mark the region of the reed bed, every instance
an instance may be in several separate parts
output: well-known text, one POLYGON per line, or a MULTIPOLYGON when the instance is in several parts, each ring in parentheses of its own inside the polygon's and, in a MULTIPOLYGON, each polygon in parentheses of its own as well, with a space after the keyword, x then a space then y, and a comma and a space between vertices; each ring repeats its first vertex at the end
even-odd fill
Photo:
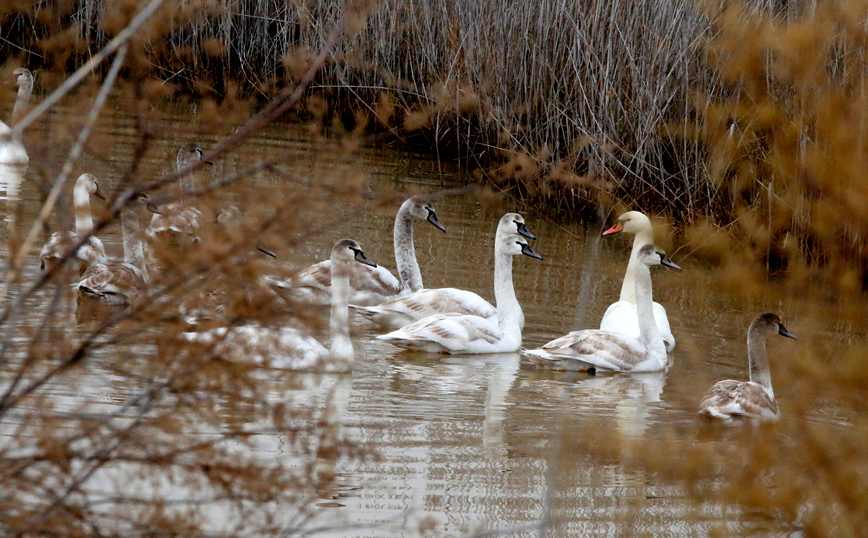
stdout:
MULTIPOLYGON (((700 503, 704 495, 797 522, 811 536, 856 535, 865 525, 866 479, 863 468, 840 464, 848 457, 865 459, 865 422, 857 412, 864 393, 864 302, 868 185, 860 178, 866 167, 865 23, 868 7, 862 2, 743 2, 722 10, 689 1, 494 3, 435 0, 407 3, 278 2, 274 1, 168 2, 132 39, 113 106, 134 111, 137 148, 129 160, 113 163, 97 137, 86 148, 119 170, 111 205, 98 226, 109 226, 138 189, 160 197, 177 176, 153 174, 143 165, 154 138, 164 136, 158 108, 169 101, 193 101, 218 142, 211 150, 216 158, 248 139, 262 125, 286 115, 308 119, 314 136, 350 128, 355 136, 320 140, 324 152, 351 152, 356 143, 375 142, 423 145, 439 156, 458 159, 479 178, 524 200, 535 212, 554 217, 596 212, 596 206, 639 208, 682 224, 672 246, 719 269, 718 282, 745 297, 762 297, 769 276, 780 276, 785 290, 800 293, 818 279, 829 286, 814 290, 819 306, 854 322, 852 354, 815 365, 822 344, 804 349, 782 370, 806 395, 796 411, 803 418, 831 391, 846 412, 846 435, 823 439, 809 421, 786 425, 802 445, 777 448, 775 429, 744 434, 740 456, 723 464, 701 446, 636 447, 636 461, 675 482, 686 482, 700 503), (790 464, 803 456, 806 445, 811 451, 795 474, 790 464)), ((287 170, 291 164, 277 157, 226 175, 197 196, 204 205, 212 192, 267 168, 309 190, 288 199, 270 190, 251 202, 265 209, 237 235, 219 236, 196 256, 156 253, 169 262, 146 305, 76 329, 60 321, 73 309, 55 273, 28 282, 14 262, 7 268, 0 366, 13 381, 0 398, 0 418, 11 417, 13 442, 0 452, 5 468, 0 527, 10 535, 78 536, 111 534, 120 529, 128 535, 210 534, 203 505, 232 507, 232 516, 261 523, 254 535, 304 532, 312 497, 335 478, 310 472, 338 458, 370 458, 372 453, 345 441, 334 446, 321 414, 286 407, 272 394, 293 387, 295 379, 282 379, 267 388, 247 369, 167 343, 151 361, 140 357, 187 329, 177 316, 178 305, 214 283, 256 279, 265 270, 250 254, 254 237, 270 237, 278 227, 312 238, 319 232, 292 211, 293 204, 315 211, 337 196, 351 204, 370 199, 361 177, 351 173, 337 179, 325 168, 303 179, 287 170), (127 406, 99 415, 56 412, 39 391, 96 361, 136 389, 127 406), (210 496, 195 503, 147 497, 96 496, 80 487, 96 473, 136 463, 145 479, 187 482, 210 496), (271 461, 233 459, 225 441, 254 445, 256 436, 238 425, 248 420, 268 431, 285 431, 303 465, 293 468, 271 461), (198 444, 175 434, 194 425, 210 436, 198 444), (290 524, 278 525, 275 503, 293 507, 290 524), (115 357, 99 353, 109 346, 121 346, 115 357), (39 297, 52 307, 38 310, 39 297)), ((48 94, 128 24, 139 3, 84 1, 51 4, 9 3, 0 14, 4 75, 17 64, 37 69, 41 93, 48 94)), ((284 320, 267 296, 234 288, 229 303, 233 322, 284 320)), ((25 134, 47 194, 63 165, 40 146, 39 133, 25 134)), ((574 453, 613 453, 617 439, 604 435, 577 442, 574 453)), ((48 116, 43 129, 79 133, 82 120, 48 116)), ((72 93, 70 107, 88 108, 98 83, 89 82, 72 93)), ((16 237, 9 247, 13 261, 26 249, 16 237)), ((299 310, 295 321, 312 324, 316 317, 299 310)))

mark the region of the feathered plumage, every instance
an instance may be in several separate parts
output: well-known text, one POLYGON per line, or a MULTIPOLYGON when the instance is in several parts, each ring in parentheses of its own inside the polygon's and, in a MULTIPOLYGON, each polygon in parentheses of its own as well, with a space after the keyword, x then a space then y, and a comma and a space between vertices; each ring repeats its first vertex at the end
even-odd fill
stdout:
MULTIPOLYGON (((9 164, 25 164, 29 163, 29 157, 20 137, 12 137, 11 128, 0 120, 0 163, 9 164)), ((18 93, 13 109, 11 121, 13 125, 18 121, 31 97, 33 85, 33 74, 25 68, 16 68, 12 73, 17 76, 18 93)))
MULTIPOLYGON (((44 270, 52 266, 67 257, 72 247, 78 243, 81 236, 93 232, 93 222, 90 207, 89 196, 94 195, 102 199, 97 180, 93 175, 85 173, 80 175, 76 182, 73 191, 75 218, 75 232, 63 231, 53 233, 49 240, 43 247, 40 253, 40 268, 44 270)), ((79 261, 80 273, 96 263, 103 263, 107 260, 104 245, 97 237, 90 235, 86 241, 75 251, 74 258, 79 261)))
MULTIPOLYGON (((351 292, 350 303, 354 305, 367 306, 379 304, 397 295, 419 290, 423 288, 421 272, 416 259, 413 237, 413 218, 427 221, 442 231, 447 231, 437 218, 434 208, 423 195, 407 199, 396 214, 393 237, 395 255, 399 278, 397 278, 386 269, 380 266, 373 268, 365 266, 352 267, 350 277, 351 292)), ((290 279, 284 282, 269 279, 269 283, 277 293, 288 300, 316 304, 327 304, 331 295, 329 289, 331 278, 331 262, 327 260, 308 267, 290 279)))
MULTIPOLYGON (((618 218, 618 222, 602 234, 606 236, 621 232, 634 234, 634 238, 631 255, 622 285, 619 301, 610 305, 604 314, 600 326, 600 330, 621 334, 635 338, 639 338, 638 314, 636 304, 635 273, 638 262, 637 257, 639 251, 644 245, 653 244, 653 231, 650 219, 641 212, 631 211, 623 214, 618 218)), ((667 351, 671 352, 675 346, 675 339, 672 333, 666 310, 661 304, 654 302, 653 307, 653 313, 658 329, 666 344, 667 351)))
POLYGON ((513 288, 512 273, 512 256, 522 254, 542 260, 521 236, 509 235, 500 238, 495 247, 495 295, 497 302, 497 315, 494 319, 466 314, 445 313, 423 318, 400 329, 377 338, 403 348, 435 352, 476 354, 509 352, 519 350, 521 343, 521 327, 523 316, 513 288))
POLYGON ((296 329, 288 327, 274 328, 252 325, 219 328, 197 333, 184 333, 184 340, 210 346, 211 352, 227 360, 243 362, 265 367, 296 370, 322 368, 332 371, 350 369, 354 354, 350 338, 348 317, 349 275, 352 267, 358 263, 371 266, 376 265, 367 259, 358 244, 354 240, 345 239, 337 242, 333 248, 330 260, 335 270, 334 282, 332 287, 330 326, 331 330, 331 346, 328 350, 312 337, 296 329))
POLYGON ((727 421, 738 418, 747 417, 771 421, 778 420, 779 412, 772 387, 766 347, 766 340, 769 335, 776 334, 795 339, 797 337, 786 329, 778 316, 771 313, 761 313, 749 326, 747 339, 750 380, 745 382, 726 380, 715 383, 706 393, 701 401, 699 414, 727 421))
MULTIPOLYGON (((437 314, 448 313, 466 314, 495 320, 498 311, 487 301, 475 293, 455 288, 441 288, 439 289, 421 290, 389 300, 378 305, 368 307, 354 306, 357 312, 381 327, 390 330, 397 329, 415 321, 437 314)), ((510 213, 501 218, 496 233, 496 240, 506 235, 517 233, 532 239, 537 239, 527 228, 522 215, 515 213, 510 213)), ((520 326, 524 327, 524 319, 522 315, 520 326)))
POLYGON ((548 367, 569 370, 601 369, 623 372, 649 372, 666 369, 668 357, 664 343, 653 317, 650 266, 664 264, 675 269, 681 269, 666 258, 665 252, 653 245, 644 245, 636 256, 640 264, 636 274, 636 296, 639 310, 638 321, 640 332, 639 338, 608 331, 590 329, 575 331, 552 341, 537 349, 522 351, 525 355, 538 364, 548 367))

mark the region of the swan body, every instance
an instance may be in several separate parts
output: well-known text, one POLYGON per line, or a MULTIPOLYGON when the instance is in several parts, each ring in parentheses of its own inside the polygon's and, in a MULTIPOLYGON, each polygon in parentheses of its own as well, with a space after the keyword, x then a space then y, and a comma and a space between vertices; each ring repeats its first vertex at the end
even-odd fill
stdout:
POLYGON ((762 313, 749 326, 747 339, 750 374, 749 381, 722 380, 716 383, 708 390, 701 401, 699 413, 705 416, 730 422, 734 419, 749 417, 765 421, 776 421, 779 417, 779 412, 772 387, 766 347, 766 340, 769 335, 776 334, 795 339, 796 337, 786 329, 778 316, 771 313, 762 313))
MULTIPOLYGON (((139 231, 139 219, 134 207, 125 207, 121 212, 124 252, 124 261, 112 260, 90 266, 75 287, 80 297, 96 300, 107 305, 116 306, 125 306, 137 303, 146 293, 150 285, 147 269, 144 258, 144 248, 139 231)), ((141 195, 137 200, 144 200, 145 196, 141 195)))
POLYGON ((258 325, 251 325, 228 328, 223 327, 203 332, 184 333, 184 340, 211 346, 212 352, 228 360, 247 362, 263 367, 298 370, 321 368, 331 371, 345 370, 351 367, 354 355, 349 329, 348 301, 350 294, 349 275, 356 262, 371 266, 376 265, 366 258, 360 246, 354 240, 344 239, 337 242, 333 248, 330 260, 335 268, 332 287, 330 326, 331 332, 331 348, 327 349, 314 338, 292 327, 271 328, 258 325))
MULTIPOLYGON (((146 230, 146 234, 149 239, 156 240, 163 238, 174 244, 180 244, 198 241, 198 233, 203 221, 203 215, 197 208, 180 203, 173 203, 159 208, 159 213, 154 214, 146 230)), ((176 168, 179 172, 191 165, 194 161, 202 159, 203 151, 198 145, 191 143, 186 143, 179 149, 176 159, 176 168)), ((186 191, 186 186, 182 185, 186 191)))
POLYGON ((447 313, 436 314, 416 321, 400 329, 377 338, 406 349, 434 352, 475 354, 513 352, 520 348, 523 317, 520 306, 516 298, 512 278, 512 257, 521 254, 540 259, 539 255, 533 251, 524 238, 515 234, 501 236, 495 245, 495 294, 497 305, 497 316, 493 319, 469 314, 447 313))
MULTIPOLYGON (((93 175, 85 173, 80 175, 76 182, 73 192, 75 216, 75 232, 63 231, 53 233, 49 240, 43 247, 40 253, 40 268, 44 270, 66 258, 71 247, 78 243, 81 237, 91 233, 94 227, 90 207, 89 196, 94 195, 104 200, 96 179, 93 175)), ((95 236, 90 235, 74 254, 75 259, 79 261, 83 271, 92 265, 106 262, 106 255, 104 246, 100 239, 95 236)))
POLYGON ((598 369, 625 372, 651 372, 665 369, 668 361, 667 352, 653 315, 650 267, 654 265, 665 265, 677 269, 681 269, 665 257, 665 252, 652 244, 643 246, 636 257, 640 264, 636 273, 636 292, 640 333, 639 338, 609 331, 590 329, 575 331, 546 344, 541 348, 523 351, 531 360, 543 366, 569 370, 581 370, 598 369))
MULTIPOLYGON (((413 239, 413 218, 425 220, 445 233, 445 228, 438 220, 433 206, 422 196, 410 197, 403 203, 396 216, 393 234, 394 249, 398 274, 398 278, 381 266, 372 267, 358 264, 351 269, 350 284, 352 291, 350 303, 354 305, 368 306, 379 304, 399 294, 408 294, 423 288, 422 276, 416 257, 413 239)), ((269 281, 276 292, 288 300, 314 304, 328 304, 330 296, 331 268, 329 260, 312 265, 285 282, 269 281)))
MULTIPOLYGON (((440 288, 438 289, 424 289, 386 301, 381 304, 367 307, 351 305, 358 313, 380 326, 389 330, 397 329, 415 321, 435 314, 450 313, 466 314, 496 321, 497 309, 476 293, 454 288, 440 288)), ((507 213, 499 222, 496 234, 496 241, 505 235, 517 233, 531 239, 537 239, 528 229, 522 216, 517 213, 507 213)), ((523 330, 524 319, 522 314, 520 325, 523 330)))
MULTIPOLYGON (((10 127, 0 120, 0 163, 11 164, 26 164, 30 161, 25 148, 19 137, 12 137, 10 127)), ((12 125, 16 123, 30 99, 33 86, 33 74, 25 68, 17 68, 13 72, 17 77, 18 92, 12 115, 12 125)))
MULTIPOLYGON (((605 236, 620 232, 635 234, 630 259, 622 286, 619 300, 608 307, 601 321, 599 329, 638 338, 639 334, 638 314, 636 306, 636 299, 635 276, 639 262, 637 258, 639 250, 645 245, 653 243, 653 232, 650 219, 641 212, 631 211, 621 215, 615 225, 602 233, 605 236)), ((658 329, 666 343, 667 351, 671 352, 675 346, 675 339, 672 334, 666 310, 661 304, 654 302, 653 307, 653 313, 658 329)))

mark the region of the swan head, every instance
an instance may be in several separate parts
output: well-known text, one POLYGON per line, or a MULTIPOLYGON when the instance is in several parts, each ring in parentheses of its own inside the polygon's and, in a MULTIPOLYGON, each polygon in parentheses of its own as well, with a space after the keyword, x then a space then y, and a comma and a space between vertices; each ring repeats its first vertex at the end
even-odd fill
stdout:
POLYGON ((652 227, 650 219, 644 214, 638 211, 629 211, 619 216, 615 225, 603 232, 603 236, 614 234, 622 231, 626 233, 635 235, 642 232, 651 231, 652 227))
POLYGON ((140 192, 136 192, 131 199, 131 203, 132 207, 136 207, 143 206, 150 212, 159 215, 165 214, 160 210, 158 206, 151 201, 147 194, 140 192))
POLYGON ((13 75, 17 75, 17 86, 22 87, 32 86, 34 80, 31 71, 25 68, 17 68, 13 71, 13 75))
POLYGON ((663 265, 674 269, 681 270, 681 267, 677 265, 668 258, 664 250, 652 244, 645 245, 639 250, 637 259, 641 262, 649 266, 659 265, 663 265))
POLYGON ((446 229, 442 223, 438 219, 433 205, 422 197, 412 197, 405 202, 405 204, 409 204, 409 212, 413 217, 425 220, 440 230, 445 233, 446 229))
MULTIPOLYGON (((178 170, 180 170, 189 166, 196 160, 201 160, 203 156, 203 151, 200 146, 194 143, 186 143, 180 147, 176 159, 176 166, 178 170)), ((206 161, 210 165, 214 164, 210 161, 206 161)))
POLYGON ((749 329, 749 333, 759 333, 765 336, 776 334, 795 339, 798 338, 786 329, 781 320, 776 314, 767 312, 759 315, 752 322, 749 329))
POLYGON ((522 215, 515 213, 507 213, 501 218, 498 226, 498 230, 504 233, 517 234, 533 240, 537 239, 535 235, 529 231, 522 215))
POLYGON ((88 173, 82 173, 76 181, 76 185, 83 185, 87 193, 105 201, 104 195, 100 192, 98 183, 96 177, 88 173))
POLYGON ((510 255, 523 255, 541 260, 544 258, 534 251, 530 246, 525 238, 517 234, 511 234, 503 237, 501 241, 503 252, 510 255))
POLYGON ((332 250, 331 258, 333 266, 332 269, 334 271, 336 267, 334 262, 338 262, 338 266, 343 265, 347 265, 349 262, 354 261, 376 268, 377 266, 375 263, 365 257, 361 247, 357 242, 351 239, 342 239, 335 244, 332 250))

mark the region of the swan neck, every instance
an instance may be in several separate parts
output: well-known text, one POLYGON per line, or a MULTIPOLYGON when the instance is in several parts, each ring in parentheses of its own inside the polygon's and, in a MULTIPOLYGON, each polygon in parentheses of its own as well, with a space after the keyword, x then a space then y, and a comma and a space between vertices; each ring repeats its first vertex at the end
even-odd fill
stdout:
POLYGON ((141 273, 145 281, 149 284, 149 278, 145 262, 143 241, 140 236, 139 223, 139 217, 133 210, 126 208, 121 210, 121 214, 124 252, 124 258, 125 262, 137 268, 141 273))
POLYGON ((651 229, 641 231, 635 235, 630 258, 622 285, 620 297, 620 301, 626 301, 637 305, 636 290, 636 276, 639 266, 644 266, 638 259, 638 253, 641 248, 648 244, 653 244, 653 233, 651 229))
POLYGON ((15 125, 20 118, 24 113, 31 96, 32 90, 32 82, 21 86, 19 86, 15 103, 13 109, 11 119, 11 124, 15 125))
POLYGON ((402 290, 418 291, 423 288, 422 275, 416 258, 413 235, 413 217, 410 213, 410 201, 408 200, 401 207, 396 217, 393 236, 396 265, 402 290))
POLYGON ((523 313, 516 297, 513 283, 512 272, 513 256, 496 247, 495 254, 494 288, 499 325, 504 334, 514 334, 520 339, 523 322, 523 313))
POLYGON ((639 262, 636 268, 635 277, 635 290, 638 320, 640 335, 639 341, 650 351, 659 356, 666 357, 666 351, 664 342, 656 323, 653 311, 652 283, 651 278, 650 267, 643 263, 639 262))
POLYGON ((349 317, 348 306, 350 294, 350 286, 349 269, 346 262, 332 258, 331 263, 331 294, 330 328, 331 340, 330 357, 335 360, 352 362, 354 354, 349 331, 349 317))
POLYGON ((770 394, 772 389, 771 383, 770 372, 766 347, 766 338, 759 331, 752 327, 748 332, 747 340, 750 376, 750 381, 762 385, 770 394))
POLYGON ((91 213, 90 202, 90 195, 87 190, 87 187, 83 184, 76 184, 73 191, 75 218, 75 226, 76 232, 80 237, 84 235, 92 232, 94 227, 91 213))

